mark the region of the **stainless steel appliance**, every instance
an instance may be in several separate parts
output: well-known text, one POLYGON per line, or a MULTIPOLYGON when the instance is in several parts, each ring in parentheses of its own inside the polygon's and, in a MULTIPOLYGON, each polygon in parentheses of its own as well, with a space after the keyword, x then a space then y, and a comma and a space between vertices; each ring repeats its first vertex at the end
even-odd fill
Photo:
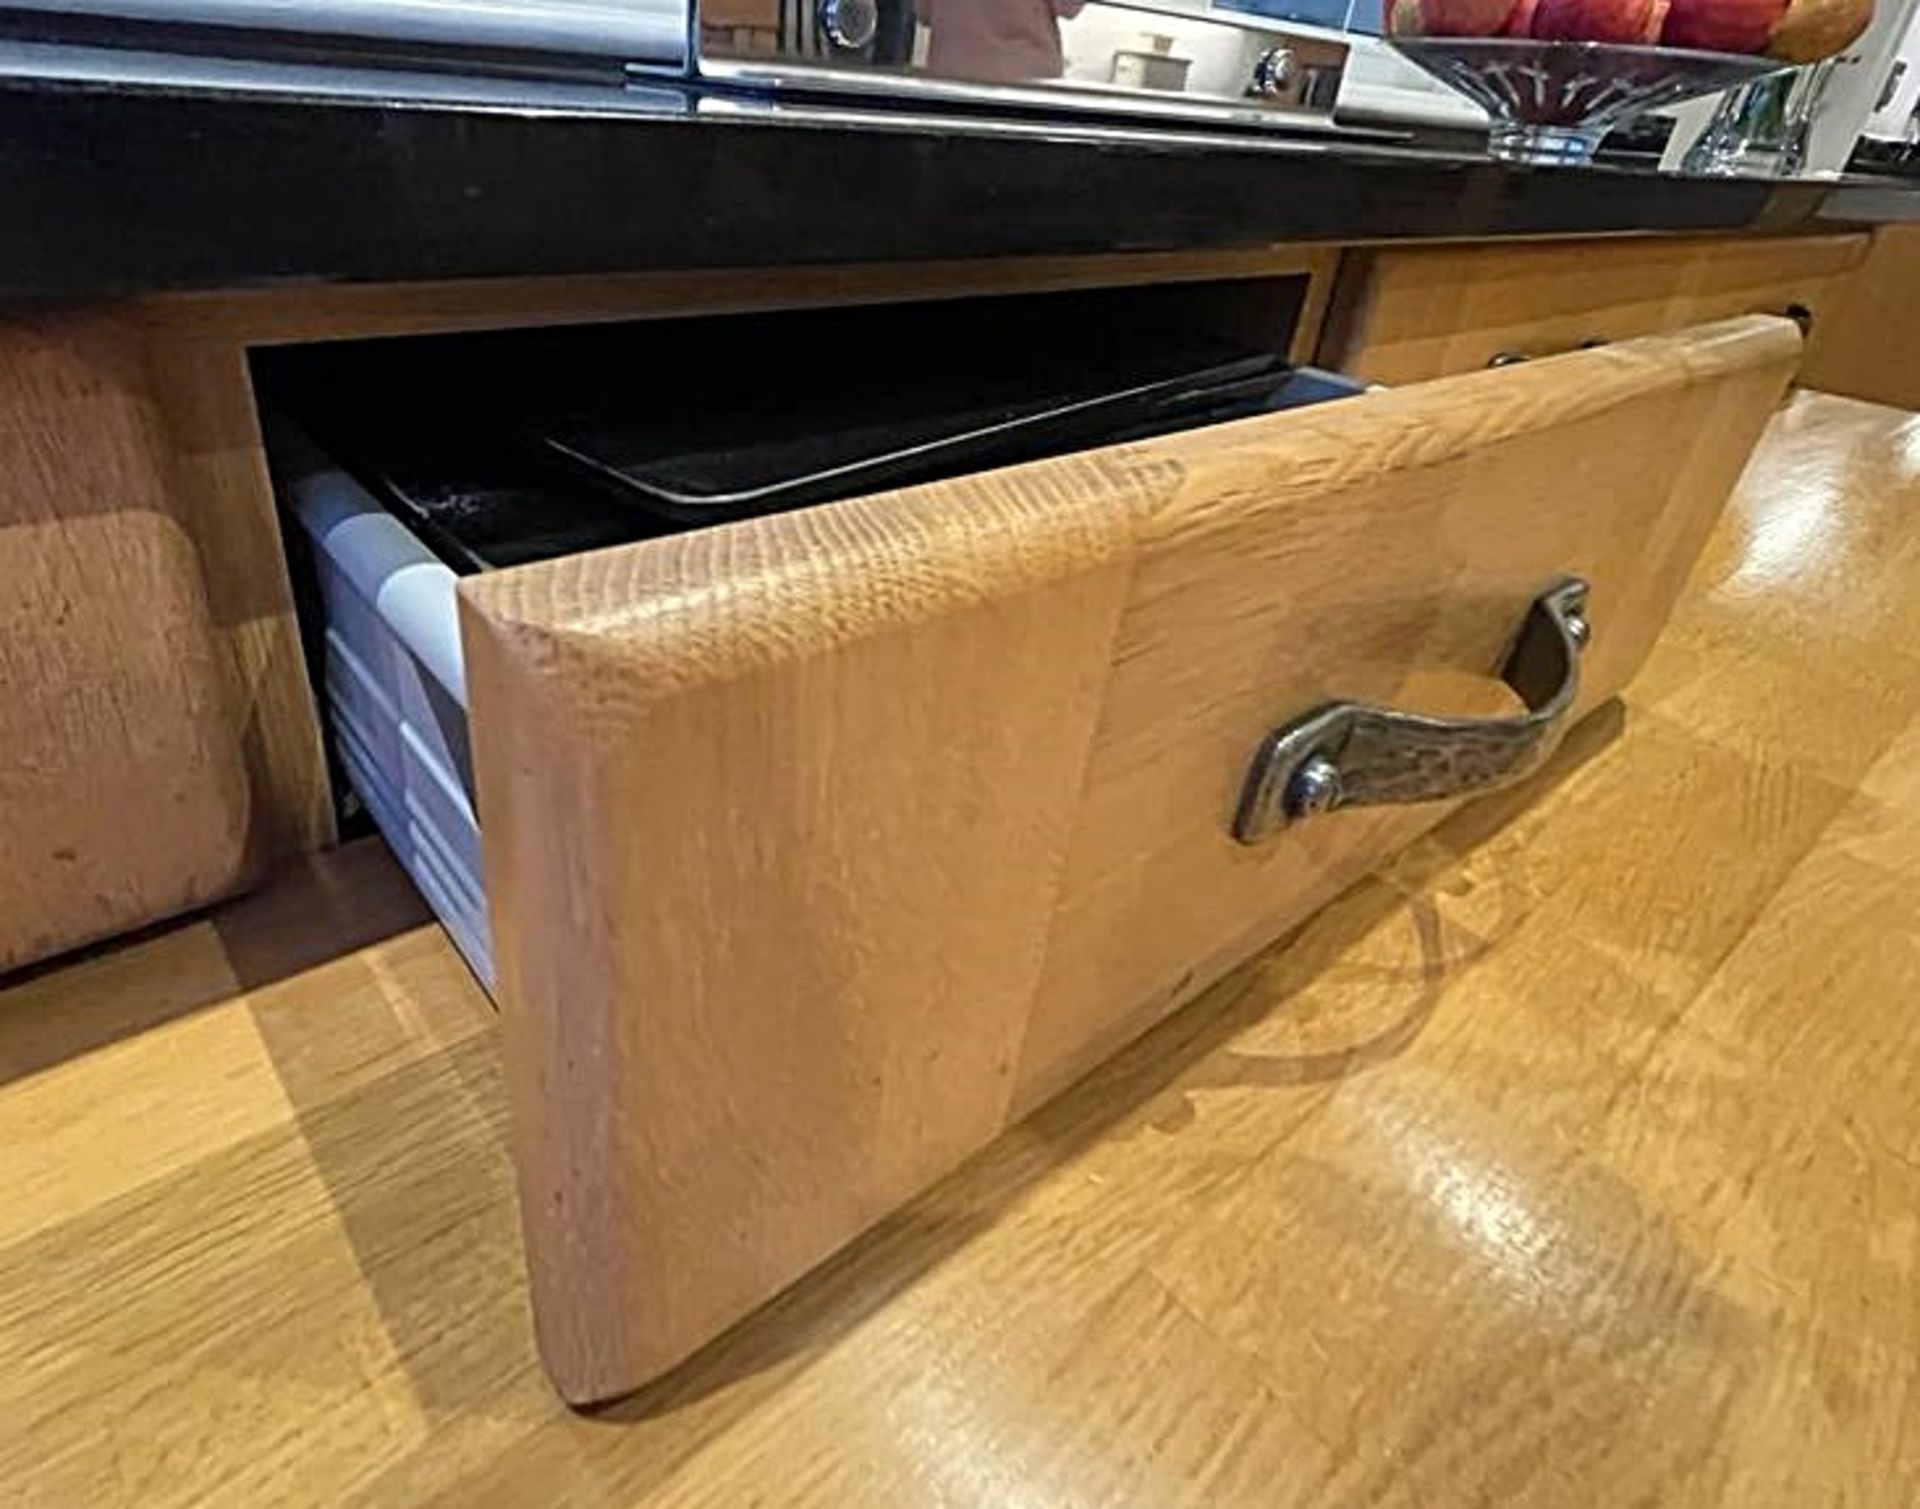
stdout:
POLYGON ((704 0, 697 0, 697 68, 708 79, 749 90, 865 96, 907 104, 937 102, 1041 113, 1068 111, 1204 122, 1309 127, 1330 123, 1349 49, 1339 33, 1211 6, 1204 0, 704 0))
POLYGON ((1238 8, 1272 1, 1186 0, 12 0, 0 4, 0 36, 246 57, 350 58, 358 63, 577 78, 700 78, 721 91, 765 98, 860 100, 871 106, 963 109, 1057 120, 1063 113, 1218 125, 1330 126, 1348 50, 1342 34, 1238 8))

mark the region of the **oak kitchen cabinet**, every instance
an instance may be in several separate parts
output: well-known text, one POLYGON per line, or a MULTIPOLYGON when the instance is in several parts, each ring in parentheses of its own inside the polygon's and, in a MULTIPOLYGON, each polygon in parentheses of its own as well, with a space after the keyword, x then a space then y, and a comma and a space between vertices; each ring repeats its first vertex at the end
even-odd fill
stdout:
MULTIPOLYGON (((1299 277, 1306 289, 1287 343, 1294 356, 1394 384, 1482 366, 1500 350, 1538 354, 1748 310, 1812 309, 1815 351, 1864 235, 1784 238, 1663 238, 1348 250, 1285 246, 1238 252, 513 280, 162 296, 79 310, 46 311, 10 326, 18 350, 8 409, 19 454, 7 547, 23 554, 21 582, 42 578, 64 550, 67 579, 19 597, 6 719, 19 760, 3 822, 21 904, 0 910, 0 968, 29 962, 257 884, 280 858, 333 840, 333 798, 262 450, 248 353, 288 343, 759 308, 1090 286, 1299 277), (150 542, 103 570, 85 555, 106 529, 145 529, 150 542), (112 453, 100 478, 62 470, 79 437, 97 435, 112 453), (46 611, 46 593, 77 608, 72 619, 46 611)), ((1214 317, 1226 327, 1272 313, 1227 302, 1214 317)))
MULTIPOLYGON (((1477 370, 1340 402, 485 575, 460 592, 473 755, 522 1200, 543 1354, 569 1399, 606 1399, 668 1368, 1439 818, 1446 801, 1362 806, 1366 789, 1461 794, 1519 719, 1343 770, 1353 803, 1244 843, 1233 832, 1265 734, 1338 698, 1461 718, 1510 712, 1498 675, 1556 583, 1586 583, 1578 621, 1549 616, 1560 669, 1507 671, 1532 708, 1532 754, 1633 674, 1798 357, 1800 333, 1783 318, 1689 321, 1813 285, 1761 256, 1728 287, 1700 278, 1663 298, 1645 328, 1689 328, 1499 370, 1477 370)), ((66 425, 58 451, 23 433, 15 466, 58 541, 80 540, 118 499, 158 542, 124 554, 139 571, 71 574, 122 692, 58 723, 61 758, 100 759, 113 787, 55 780, 3 817, 16 833, 100 832, 90 885, 119 870, 137 903, 67 936, 43 924, 16 958, 131 925, 260 878, 275 856, 331 838, 329 781, 250 381, 253 350, 314 341, 1125 283, 1219 285, 1218 318, 1269 321, 1276 282, 1301 287, 1289 348, 1313 350, 1339 256, 1329 247, 1236 252, 156 296, 94 315, 49 315, 56 349, 90 353, 78 377, 56 362, 28 404, 66 425), (122 459, 104 481, 72 461, 103 437, 122 459)), ((1838 276, 1856 243, 1817 237, 1795 253, 1819 276, 1838 276)), ((26 677, 12 717, 31 716, 67 683, 26 677)), ((1315 755, 1366 763, 1346 735, 1315 755)), ((28 878, 51 897, 66 894, 50 868, 28 878)))

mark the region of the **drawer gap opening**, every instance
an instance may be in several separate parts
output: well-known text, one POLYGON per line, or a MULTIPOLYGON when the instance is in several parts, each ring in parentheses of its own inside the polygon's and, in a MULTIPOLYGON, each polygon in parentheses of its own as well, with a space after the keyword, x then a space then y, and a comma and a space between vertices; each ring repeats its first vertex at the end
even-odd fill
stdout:
POLYGON ((1308 291, 1300 275, 1196 283, 673 318, 539 329, 320 343, 255 352, 256 384, 269 408, 286 414, 459 573, 489 570, 1211 423, 1333 396, 1328 380, 1289 366, 1286 355, 1308 291))

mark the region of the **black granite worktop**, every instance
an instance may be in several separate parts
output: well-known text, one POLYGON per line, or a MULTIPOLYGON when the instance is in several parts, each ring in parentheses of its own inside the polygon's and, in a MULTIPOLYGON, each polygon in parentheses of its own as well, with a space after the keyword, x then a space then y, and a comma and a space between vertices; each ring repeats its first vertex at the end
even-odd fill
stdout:
POLYGON ((1643 231, 1781 231, 1906 216, 1920 192, 1857 194, 1846 184, 1681 179, 1632 168, 1510 169, 1476 157, 1360 138, 1188 135, 766 109, 681 88, 541 87, 280 69, 268 81, 206 68, 187 81, 122 69, 116 78, 26 66, 11 58, 0 78, 0 298, 87 297, 160 290, 700 267, 1241 247, 1282 240, 1340 241, 1643 231))

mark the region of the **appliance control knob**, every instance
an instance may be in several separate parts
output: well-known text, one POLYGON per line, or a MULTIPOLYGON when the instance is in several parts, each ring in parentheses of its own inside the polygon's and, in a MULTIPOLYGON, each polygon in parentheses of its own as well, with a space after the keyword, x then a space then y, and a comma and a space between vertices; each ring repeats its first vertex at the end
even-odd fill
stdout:
POLYGON ((819 0, 818 17, 820 29, 834 48, 844 51, 858 51, 870 45, 877 35, 879 19, 878 0, 819 0))
POLYGON ((1298 72, 1298 61, 1293 49, 1285 46, 1274 46, 1263 52, 1256 61, 1252 72, 1251 91, 1255 96, 1263 98, 1277 98, 1284 94, 1293 82, 1298 72))

